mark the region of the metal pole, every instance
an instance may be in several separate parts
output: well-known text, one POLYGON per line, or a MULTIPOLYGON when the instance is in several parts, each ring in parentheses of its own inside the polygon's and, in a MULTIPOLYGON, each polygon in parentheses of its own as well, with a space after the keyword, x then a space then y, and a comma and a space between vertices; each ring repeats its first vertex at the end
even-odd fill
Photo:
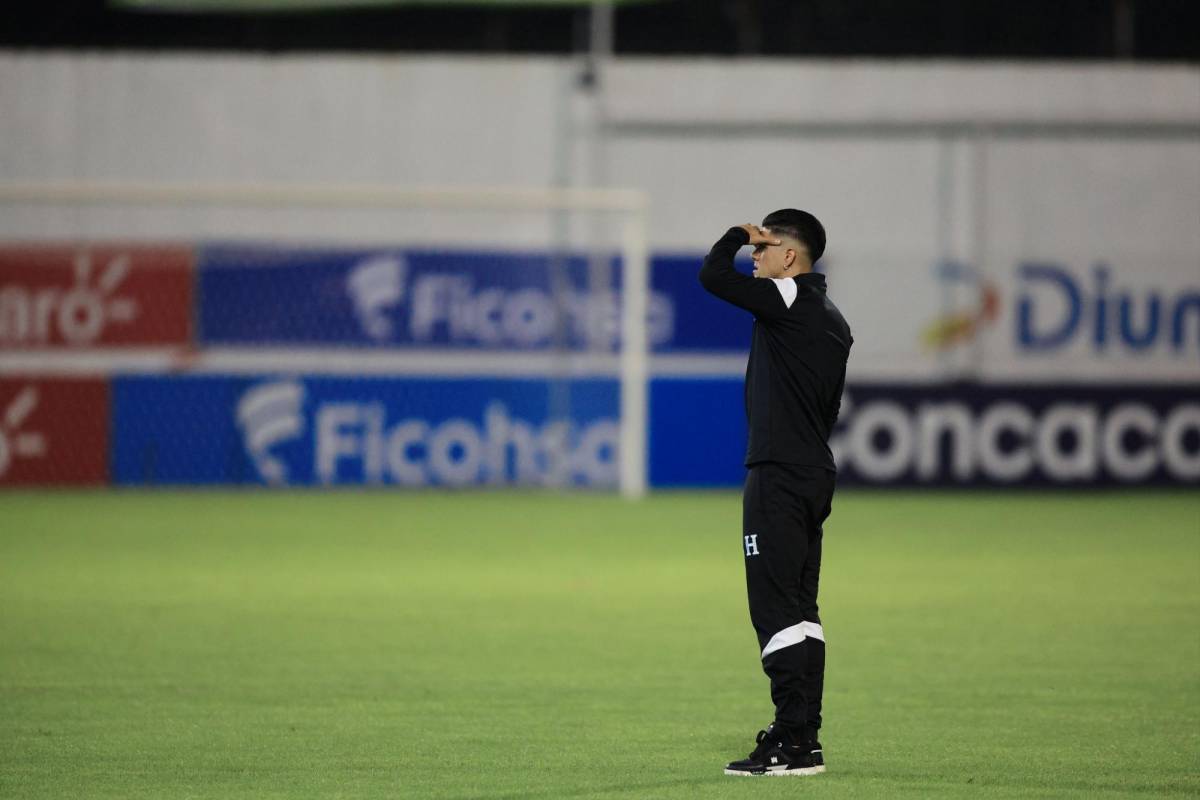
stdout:
POLYGON ((647 340, 648 270, 646 215, 644 211, 629 213, 624 229, 623 242, 625 294, 621 329, 623 345, 620 360, 620 449, 619 478, 621 495, 630 499, 642 497, 647 489, 648 391, 648 344, 647 340))

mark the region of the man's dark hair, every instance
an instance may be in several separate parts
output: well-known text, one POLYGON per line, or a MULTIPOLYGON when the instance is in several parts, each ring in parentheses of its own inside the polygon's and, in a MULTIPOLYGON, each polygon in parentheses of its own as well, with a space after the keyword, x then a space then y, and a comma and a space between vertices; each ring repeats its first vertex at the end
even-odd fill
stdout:
POLYGON ((825 231, 819 220, 810 213, 796 209, 783 209, 771 213, 764 218, 762 227, 796 239, 805 245, 811 260, 814 264, 822 255, 825 249, 826 241, 825 231))

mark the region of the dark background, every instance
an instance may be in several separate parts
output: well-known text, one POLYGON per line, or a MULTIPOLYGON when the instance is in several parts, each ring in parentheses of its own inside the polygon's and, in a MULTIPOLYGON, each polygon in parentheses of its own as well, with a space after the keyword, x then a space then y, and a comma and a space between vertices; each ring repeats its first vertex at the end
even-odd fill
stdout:
MULTIPOLYGON (((626 54, 1000 58, 1177 61, 1200 61, 1200 0, 673 0, 618 6, 616 13, 615 50, 626 54)), ((589 13, 584 9, 532 7, 486 8, 424 6, 241 15, 187 14, 118 10, 101 0, 55 0, 8 4, 0 28, 0 47, 257 51, 347 51, 493 53, 565 53, 586 48, 589 13)))

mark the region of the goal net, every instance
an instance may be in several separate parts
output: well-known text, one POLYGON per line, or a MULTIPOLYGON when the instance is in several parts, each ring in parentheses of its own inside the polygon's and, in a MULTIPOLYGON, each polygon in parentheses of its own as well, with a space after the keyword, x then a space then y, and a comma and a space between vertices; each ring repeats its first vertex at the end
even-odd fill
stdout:
POLYGON ((65 185, 0 185, 0 483, 201 484, 600 487, 638 497, 646 486, 647 350, 657 321, 648 294, 644 196, 626 190, 417 189, 359 186, 175 186, 65 185))

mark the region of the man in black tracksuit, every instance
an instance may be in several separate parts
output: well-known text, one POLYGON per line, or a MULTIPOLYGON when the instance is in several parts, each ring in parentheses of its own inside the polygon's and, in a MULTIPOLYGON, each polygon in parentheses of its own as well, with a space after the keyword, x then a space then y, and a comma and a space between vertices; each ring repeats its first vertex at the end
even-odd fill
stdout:
POLYGON ((837 418, 852 338, 846 321, 826 295, 825 276, 811 270, 825 248, 825 231, 817 219, 803 210, 787 209, 768 214, 761 227, 747 224, 730 229, 711 249, 698 276, 708 292, 754 314, 753 336, 745 380, 745 400, 749 431, 742 539, 751 620, 757 635, 775 709, 775 721, 758 735, 757 746, 747 759, 730 763, 724 772, 734 775, 810 775, 824 771, 823 753, 817 739, 820 722, 826 644, 817 605, 823 522, 830 513, 836 475, 828 439, 837 418), (753 245, 754 277, 734 270, 735 253, 744 245, 753 245))

